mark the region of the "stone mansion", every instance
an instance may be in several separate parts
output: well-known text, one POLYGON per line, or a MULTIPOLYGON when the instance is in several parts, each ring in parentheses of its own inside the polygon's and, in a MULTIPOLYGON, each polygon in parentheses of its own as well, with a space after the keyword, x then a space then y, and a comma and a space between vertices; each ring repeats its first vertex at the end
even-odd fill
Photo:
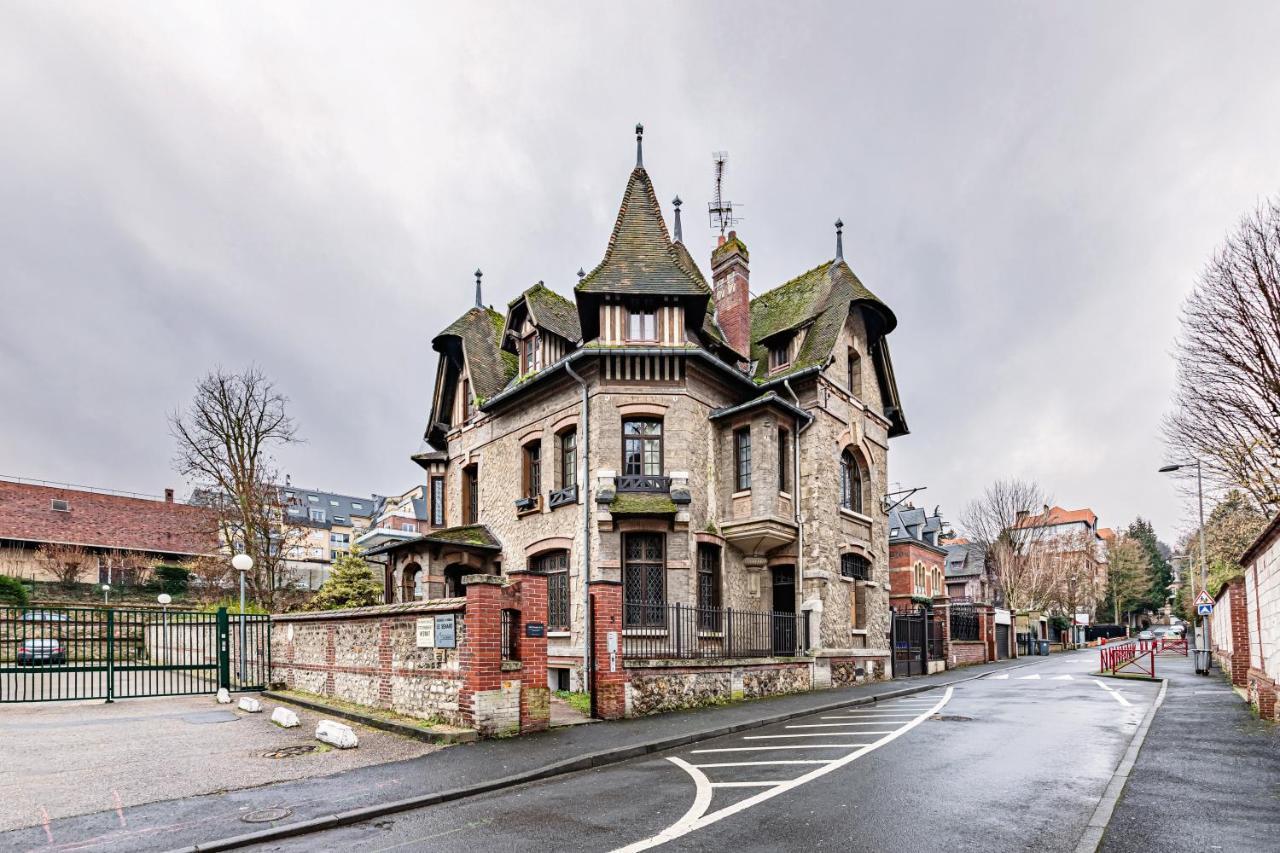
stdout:
POLYGON ((714 657, 724 614, 797 614, 772 639, 774 657, 809 657, 832 671, 834 683, 887 676, 889 612, 888 530, 885 503, 888 439, 907 433, 886 338, 897 325, 893 312, 864 286, 843 257, 838 222, 834 257, 752 299, 747 247, 734 231, 722 234, 704 269, 683 244, 679 198, 669 228, 642 158, 638 127, 636 159, 600 263, 579 276, 569 299, 538 281, 500 312, 482 306, 477 272, 476 305, 432 339, 439 358, 425 439, 433 450, 413 457, 426 471, 429 529, 413 538, 385 545, 387 602, 460 597, 465 576, 527 570, 547 575, 547 662, 550 687, 580 689, 590 581, 621 582, 625 636, 664 636, 677 604, 698 614, 698 639, 714 657))

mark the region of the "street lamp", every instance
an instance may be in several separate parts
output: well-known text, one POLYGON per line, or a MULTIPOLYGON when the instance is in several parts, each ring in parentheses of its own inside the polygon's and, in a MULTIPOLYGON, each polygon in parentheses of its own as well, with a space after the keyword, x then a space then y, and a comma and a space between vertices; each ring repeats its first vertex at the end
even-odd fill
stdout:
MULTIPOLYGON (((1199 515, 1199 540, 1201 579, 1201 591, 1207 590, 1207 562, 1205 544, 1204 510, 1203 493, 1202 468, 1200 459, 1196 458, 1194 462, 1196 472, 1199 515)), ((1210 642, 1208 634, 1208 619, 1199 616, 1201 628, 1200 646, 1197 652, 1196 669, 1206 675, 1209 671, 1209 656, 1210 642), (1202 658, 1205 664, 1202 670, 1200 664, 1202 658)), ((1171 473, 1190 466, 1189 463, 1165 465, 1158 469, 1158 473, 1171 473)))
POLYGON ((109 604, 109 594, 112 587, 108 584, 102 584, 101 588, 104 594, 104 604, 109 604))
POLYGON ((170 649, 168 645, 168 631, 167 608, 172 601, 172 597, 167 593, 162 593, 157 596, 157 602, 162 606, 162 610, 164 663, 168 664, 170 656, 170 649))
POLYGON ((245 593, 246 585, 246 573, 253 568, 254 561, 249 555, 241 553, 234 556, 231 561, 233 568, 240 573, 240 612, 239 619, 240 635, 239 676, 242 687, 245 680, 246 629, 245 620, 246 597, 245 593))

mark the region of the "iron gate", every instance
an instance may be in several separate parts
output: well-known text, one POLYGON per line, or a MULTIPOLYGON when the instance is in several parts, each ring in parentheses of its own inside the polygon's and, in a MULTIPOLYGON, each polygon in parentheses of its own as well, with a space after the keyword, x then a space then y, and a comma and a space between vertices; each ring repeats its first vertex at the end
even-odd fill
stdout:
POLYGON ((0 703, 84 699, 107 699, 212 693, 223 687, 236 691, 265 690, 270 675, 270 617, 265 615, 229 615, 225 608, 208 611, 36 606, 25 608, 0 608, 0 703))
POLYGON ((916 612, 902 613, 893 612, 891 625, 893 656, 893 677, 905 677, 924 674, 926 667, 928 615, 922 606, 916 612))

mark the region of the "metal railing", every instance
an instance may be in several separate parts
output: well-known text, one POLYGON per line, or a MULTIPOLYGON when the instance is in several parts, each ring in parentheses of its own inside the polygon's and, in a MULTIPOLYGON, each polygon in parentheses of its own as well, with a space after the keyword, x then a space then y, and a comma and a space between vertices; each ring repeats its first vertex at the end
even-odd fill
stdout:
POLYGON ((553 509, 566 504, 576 503, 577 499, 577 486, 571 486, 550 492, 548 502, 548 506, 553 509))
POLYGON ((1120 643, 1110 644, 1100 647, 1100 672, 1115 674, 1127 673, 1132 674, 1139 674, 1154 678, 1156 649, 1154 641, 1127 641, 1120 643))
POLYGON ((644 492, 665 493, 670 491, 671 478, 666 476, 650 475, 621 475, 616 478, 616 491, 621 492, 644 492))
POLYGON ((107 699, 212 693, 222 686, 234 690, 253 690, 266 688, 270 677, 270 616, 246 614, 242 632, 239 615, 231 616, 223 609, 214 612, 118 608, 38 607, 0 609, 0 703, 81 699, 107 699))
POLYGON ((980 621, 977 611, 969 606, 957 606, 953 604, 950 610, 949 618, 950 624, 950 636, 952 641, 976 641, 981 639, 980 632, 980 621))
POLYGON ((624 623, 623 654, 624 659, 697 659, 786 657, 803 656, 809 647, 808 622, 805 614, 740 610, 679 604, 662 605, 626 603, 623 612, 632 614, 643 627, 631 627, 624 623))

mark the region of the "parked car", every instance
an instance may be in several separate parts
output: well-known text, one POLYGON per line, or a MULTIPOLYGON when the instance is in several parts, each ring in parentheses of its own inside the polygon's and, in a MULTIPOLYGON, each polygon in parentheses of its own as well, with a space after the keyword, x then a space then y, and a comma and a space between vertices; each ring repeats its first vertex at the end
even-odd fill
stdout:
POLYGON ((1168 634, 1169 630, 1168 628, 1163 626, 1155 628, 1151 632, 1155 638, 1164 638, 1168 634))
POLYGON ((19 666, 32 666, 42 664, 66 664, 67 660, 66 652, 59 640, 55 639, 26 639, 19 644, 16 655, 16 661, 19 666))
POLYGON ((1170 638, 1179 639, 1183 637, 1185 633, 1185 628, 1181 625, 1174 625, 1169 628, 1168 635, 1170 638))
POLYGON ((1155 633, 1151 630, 1142 630, 1138 635, 1138 640, 1151 640, 1155 639, 1155 633))
POLYGON ((68 614, 45 610, 28 610, 22 614, 22 621, 68 621, 68 614))

